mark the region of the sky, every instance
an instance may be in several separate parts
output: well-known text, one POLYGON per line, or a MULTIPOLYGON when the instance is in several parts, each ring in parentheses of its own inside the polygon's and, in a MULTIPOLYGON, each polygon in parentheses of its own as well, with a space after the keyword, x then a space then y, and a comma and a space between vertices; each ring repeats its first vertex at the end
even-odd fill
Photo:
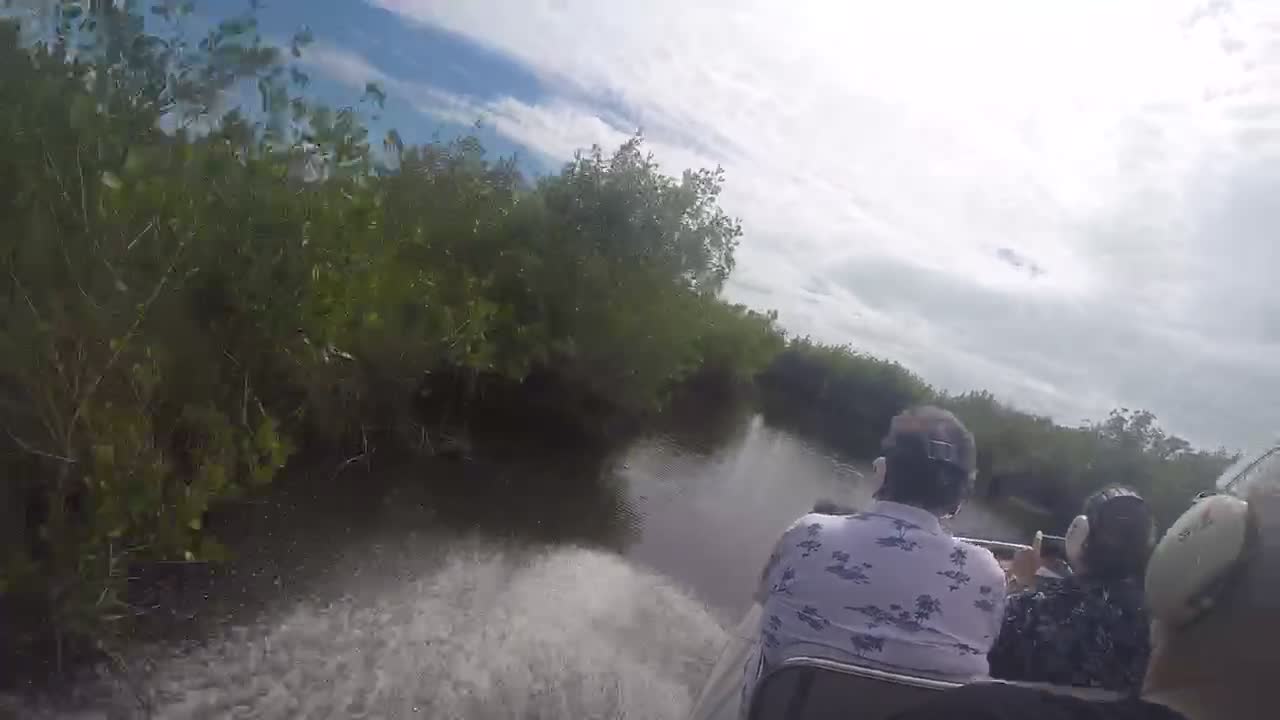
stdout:
POLYGON ((579 147, 615 147, 638 130, 665 170, 722 166, 727 174, 722 206, 741 219, 745 233, 726 296, 757 308, 775 308, 787 330, 897 360, 938 387, 957 392, 983 387, 1020 407, 1072 425, 1121 407, 1150 409, 1170 429, 1202 445, 1245 448, 1280 437, 1280 312, 1280 291, 1273 290, 1280 226, 1280 3, 1227 0, 894 0, 777 3, 758 0, 599 2, 592 0, 269 0, 263 17, 266 30, 285 37, 302 21, 312 26, 318 40, 304 58, 321 93, 354 99, 369 81, 379 81, 390 96, 382 118, 411 142, 475 131, 495 154, 515 154, 530 173, 552 172, 579 147))

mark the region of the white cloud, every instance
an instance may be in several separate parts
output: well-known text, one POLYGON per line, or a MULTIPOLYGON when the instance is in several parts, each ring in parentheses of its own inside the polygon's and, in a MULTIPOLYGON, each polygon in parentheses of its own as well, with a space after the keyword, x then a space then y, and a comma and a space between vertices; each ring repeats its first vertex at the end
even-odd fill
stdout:
MULTIPOLYGON (((634 135, 641 126, 627 126, 604 119, 587 105, 562 98, 550 98, 545 103, 533 105, 507 96, 483 101, 440 90, 430 84, 401 79, 373 65, 363 56, 333 45, 318 43, 302 57, 305 64, 352 88, 363 89, 368 82, 377 82, 391 95, 408 103, 418 111, 440 121, 465 126, 480 122, 507 138, 555 161, 568 160, 576 151, 596 145, 606 149, 615 148, 634 135)), ((715 166, 715 160, 675 145, 655 140, 649 143, 649 149, 660 155, 673 168, 715 166)))
POLYGON ((1280 216, 1280 55, 1280 20, 1260 3, 1081 0, 1030 3, 1014 0, 788 3, 758 1, 602 3, 586 0, 376 0, 379 6, 467 38, 528 67, 549 90, 537 103, 501 97, 482 101, 449 95, 344 57, 330 72, 366 80, 375 73, 426 113, 468 122, 480 116, 502 135, 556 159, 592 142, 611 146, 640 126, 667 167, 722 164, 729 173, 724 202, 748 230, 731 292, 742 299, 779 308, 788 327, 895 357, 952 390, 983 386, 1068 422, 1101 415, 1114 405, 1150 407, 1175 428, 1203 441, 1237 445, 1270 439, 1280 420, 1265 398, 1280 388, 1280 296, 1270 288, 1280 216), (1009 262, 1004 250, 1044 271, 1038 275, 1009 262))

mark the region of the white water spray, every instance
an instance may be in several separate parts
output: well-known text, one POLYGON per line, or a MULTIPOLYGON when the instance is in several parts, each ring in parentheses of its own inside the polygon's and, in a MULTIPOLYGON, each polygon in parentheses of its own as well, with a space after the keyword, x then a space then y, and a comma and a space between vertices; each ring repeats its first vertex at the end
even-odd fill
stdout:
POLYGON ((683 718, 726 636, 720 624, 703 605, 655 574, 637 569, 616 555, 571 547, 541 552, 500 550, 483 544, 460 543, 445 551, 444 562, 419 578, 396 579, 380 572, 349 580, 340 599, 325 603, 305 602, 272 621, 235 630, 192 651, 168 653, 135 689, 105 682, 90 714, 72 713, 80 717, 144 716, 144 702, 157 718, 683 718))

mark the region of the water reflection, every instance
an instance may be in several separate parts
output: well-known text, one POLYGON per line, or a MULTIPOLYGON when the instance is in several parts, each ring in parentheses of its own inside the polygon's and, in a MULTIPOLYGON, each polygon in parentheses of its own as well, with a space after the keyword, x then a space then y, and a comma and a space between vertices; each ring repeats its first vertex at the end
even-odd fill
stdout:
POLYGON ((488 537, 537 544, 568 544, 600 547, 621 552, 635 540, 639 527, 633 520, 624 482, 612 471, 618 456, 613 452, 588 452, 545 454, 516 461, 490 461, 478 459, 426 472, 415 466, 401 471, 405 475, 418 475, 413 481, 397 483, 385 503, 389 522, 411 523, 417 510, 430 511, 436 528, 456 532, 478 532, 488 537))

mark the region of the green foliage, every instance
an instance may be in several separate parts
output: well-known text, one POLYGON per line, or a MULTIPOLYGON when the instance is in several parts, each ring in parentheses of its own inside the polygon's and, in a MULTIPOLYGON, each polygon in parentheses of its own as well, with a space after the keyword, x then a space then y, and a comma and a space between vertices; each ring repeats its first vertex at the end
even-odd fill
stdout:
POLYGON ((702 372, 734 384, 747 384, 753 381, 770 366, 787 345, 783 333, 776 325, 777 311, 760 313, 741 305, 731 305, 703 298, 704 308, 694 316, 704 322, 696 345, 702 372))
POLYGON ((1189 443, 1160 429, 1154 415, 1148 411, 1114 410, 1106 420, 1073 428, 1056 425, 1049 419, 1017 411, 999 403, 990 393, 979 392, 939 400, 958 415, 974 433, 979 445, 981 470, 988 487, 994 481, 996 493, 1029 499, 1047 508, 1062 527, 1078 512, 1084 499, 1094 491, 1115 483, 1133 487, 1149 499, 1158 520, 1166 526, 1185 510, 1194 494, 1209 489, 1217 476, 1235 457, 1223 449, 1212 451, 1194 451, 1189 443))
POLYGON ((842 449, 860 456, 874 454, 891 418, 905 408, 930 400, 934 395, 933 389, 920 378, 899 364, 854 351, 850 347, 825 345, 806 338, 792 340, 760 377, 763 386, 785 393, 784 404, 791 414, 799 413, 805 417, 796 418, 815 428, 842 449))
MULTIPOLYGON (((696 375, 748 382, 783 344, 772 315, 761 315, 715 297, 731 270, 740 227, 717 207, 720 171, 689 171, 677 179, 662 174, 637 137, 610 155, 596 148, 530 185, 509 161, 489 161, 474 138, 410 147, 393 131, 375 156, 357 109, 319 107, 300 95, 308 79, 295 64, 311 35, 303 29, 284 52, 264 45, 251 12, 222 22, 194 43, 179 32, 187 3, 155 2, 145 23, 140 5, 128 3, 53 4, 52 23, 25 38, 13 24, 0 24, 0 495, 6 556, 0 559, 0 591, 44 608, 57 633, 108 635, 138 610, 128 605, 127 576, 138 563, 215 561, 225 554, 206 527, 209 510, 271 482, 300 443, 339 448, 413 426, 424 374, 446 369, 470 393, 479 377, 517 384, 537 372, 617 413, 642 413, 661 406, 674 387, 696 375), (257 108, 224 107, 247 88, 258 90, 257 108)), ((385 95, 371 84, 361 101, 376 109, 385 95)))
POLYGON ((761 384, 773 391, 775 413, 779 407, 785 418, 822 437, 838 448, 864 458, 874 453, 891 417, 906 407, 929 401, 954 411, 974 433, 978 448, 980 494, 1021 498, 1047 510, 1061 532, 1089 494, 1107 485, 1122 484, 1135 488, 1148 499, 1159 521, 1166 525, 1176 519, 1196 493, 1210 488, 1217 475, 1234 459, 1227 450, 1196 451, 1182 438, 1166 434, 1149 411, 1116 410, 1104 421, 1074 428, 1057 425, 1049 418, 1022 412, 1003 404, 985 390, 954 396, 938 393, 902 366, 840 347, 817 344, 807 339, 792 340, 760 377, 761 384))
MULTIPOLYGON (((3 499, 21 509, 5 532, 8 552, 0 580, 8 590, 42 597, 58 635, 114 628, 108 622, 134 615, 123 594, 130 564, 145 560, 200 561, 218 555, 219 547, 203 534, 203 514, 219 501, 270 480, 289 456, 290 444, 253 389, 266 380, 264 364, 241 367, 234 359, 241 348, 224 327, 262 327, 265 313, 253 318, 247 307, 220 314, 221 327, 198 327, 195 297, 232 244, 221 245, 229 208, 218 179, 230 190, 246 166, 225 143, 164 134, 157 128, 187 95, 180 74, 195 72, 155 38, 141 34, 135 17, 108 4, 75 14, 62 4, 57 38, 29 49, 20 45, 16 26, 0 23, 0 121, 5 142, 0 167, 0 288, 0 421, 4 430, 3 499)), ((268 59, 260 47, 244 46, 239 53, 215 52, 201 68, 218 76, 200 81, 202 88, 225 88, 232 79, 254 77, 268 59)))

